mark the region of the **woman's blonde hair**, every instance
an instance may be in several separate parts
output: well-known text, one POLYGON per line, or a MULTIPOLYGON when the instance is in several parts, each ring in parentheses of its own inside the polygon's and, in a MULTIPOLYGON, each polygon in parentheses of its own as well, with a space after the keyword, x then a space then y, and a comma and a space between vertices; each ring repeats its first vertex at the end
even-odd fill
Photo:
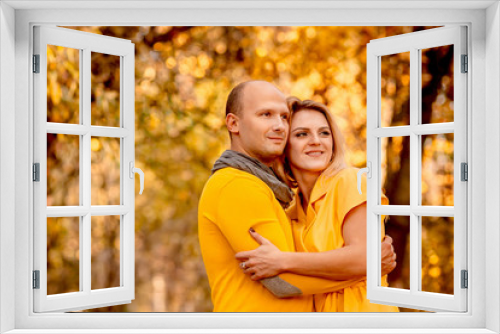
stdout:
MULTIPOLYGON (((345 155, 344 138, 337 125, 332 114, 324 104, 310 100, 304 100, 302 101, 296 97, 292 96, 287 98, 287 104, 291 114, 290 120, 295 114, 303 110, 310 110, 317 111, 324 115, 331 130, 333 142, 333 149, 331 162, 327 168, 323 171, 322 175, 328 177, 334 176, 341 170, 347 167, 345 161, 345 155)), ((283 180, 291 187, 297 187, 297 183, 290 168, 290 164, 285 154, 280 160, 276 162, 273 168, 278 176, 283 180)))

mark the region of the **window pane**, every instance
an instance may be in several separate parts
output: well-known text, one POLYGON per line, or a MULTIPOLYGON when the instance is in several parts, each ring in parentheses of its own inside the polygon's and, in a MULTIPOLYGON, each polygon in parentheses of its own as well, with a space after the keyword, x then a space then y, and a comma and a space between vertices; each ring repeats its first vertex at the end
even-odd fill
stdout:
POLYGON ((410 179, 409 175, 410 169, 410 136, 401 136, 399 137, 387 137, 381 138, 381 183, 383 186, 382 192, 389 198, 389 205, 410 205, 410 179))
POLYGON ((79 291, 79 233, 80 217, 61 217, 59 218, 47 218, 47 295, 79 291))
POLYGON ((393 245, 397 258, 397 266, 392 272, 388 274, 388 279, 389 287, 404 289, 410 289, 410 216, 387 216, 385 226, 386 235, 389 235, 393 240, 393 245))
POLYGON ((454 205, 454 134, 438 134, 436 135, 428 135, 422 136, 422 182, 421 186, 422 192, 422 205, 450 206, 454 205))
POLYGON ((410 52, 381 56, 381 127, 409 125, 410 121, 410 52))
POLYGON ((58 46, 51 45, 47 45, 47 122, 69 123, 78 124, 79 122, 80 87, 79 82, 80 50, 58 46))
POLYGON ((96 137, 91 137, 91 182, 92 186, 91 193, 91 205, 120 205, 120 138, 96 137))
POLYGON ((91 54, 91 125, 120 127, 120 57, 117 56, 93 52, 91 54))
POLYGON ((422 229, 422 284, 422 291, 450 294, 454 293, 454 217, 421 217, 422 229))
POLYGON ((426 49, 421 50, 422 70, 422 117, 421 124, 448 122, 454 122, 454 54, 453 45, 444 46, 426 49))
POLYGON ((74 135, 52 134, 47 134, 47 206, 57 206, 80 205, 79 194, 80 162, 79 151, 79 136, 74 135))
POLYGON ((120 286, 120 216, 93 216, 91 220, 91 289, 100 289, 120 286))

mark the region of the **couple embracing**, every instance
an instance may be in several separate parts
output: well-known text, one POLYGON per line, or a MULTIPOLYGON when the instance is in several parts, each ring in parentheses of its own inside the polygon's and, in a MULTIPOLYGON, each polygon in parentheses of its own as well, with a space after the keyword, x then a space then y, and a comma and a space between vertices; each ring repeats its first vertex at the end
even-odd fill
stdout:
MULTIPOLYGON (((286 98, 283 93, 270 83, 263 81, 248 81, 238 85, 230 92, 226 107, 226 125, 231 137, 231 149, 224 152, 215 164, 201 196, 198 212, 198 230, 201 249, 211 289, 215 312, 397 312, 399 308, 370 303, 366 297, 366 190, 361 196, 357 191, 357 169, 347 167, 344 158, 343 137, 327 107, 320 103, 308 100, 302 101, 294 97, 286 98)), ((382 285, 387 286, 386 275, 396 267, 396 257, 389 236, 382 241, 382 285)), ((366 178, 361 185, 366 189, 366 178)))

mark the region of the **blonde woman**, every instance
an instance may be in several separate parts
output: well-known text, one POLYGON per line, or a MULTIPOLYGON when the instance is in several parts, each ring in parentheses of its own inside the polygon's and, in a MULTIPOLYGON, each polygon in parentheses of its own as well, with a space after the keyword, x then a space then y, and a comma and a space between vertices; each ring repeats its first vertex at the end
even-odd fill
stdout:
MULTIPOLYGON (((254 231, 249 231, 261 246, 251 251, 241 252, 236 255, 237 259, 245 263, 243 271, 254 280, 258 280, 285 272, 329 278, 335 280, 347 280, 357 276, 366 277, 366 190, 361 196, 356 189, 357 169, 347 167, 344 158, 343 137, 326 106, 310 100, 303 101, 291 96, 287 101, 291 114, 290 134, 285 153, 283 168, 277 171, 297 193, 295 199, 287 210, 287 214, 290 219, 296 248, 296 252, 282 252, 271 243, 254 231)), ((314 296, 316 312, 399 312, 397 307, 369 303, 366 297, 366 279, 364 279, 342 290, 314 296)), ((392 271, 396 265, 395 254, 390 268, 382 268, 383 274, 392 271)), ((382 285, 387 286, 386 276, 382 277, 382 285)), ((366 189, 366 178, 363 178, 363 188, 366 189)), ((388 202, 384 196, 383 201, 388 202)))

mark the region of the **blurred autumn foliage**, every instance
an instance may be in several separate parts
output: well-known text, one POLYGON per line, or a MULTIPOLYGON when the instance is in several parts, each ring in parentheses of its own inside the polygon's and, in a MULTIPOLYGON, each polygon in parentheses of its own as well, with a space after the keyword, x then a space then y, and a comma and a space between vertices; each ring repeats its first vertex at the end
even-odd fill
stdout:
MULTIPOLYGON (((198 199, 215 160, 228 146, 229 140, 224 123, 225 101, 232 87, 242 81, 260 79, 274 82, 285 94, 324 102, 333 113, 345 137, 348 150, 347 159, 352 166, 363 167, 366 163, 366 45, 370 40, 430 28, 424 27, 73 27, 69 28, 131 40, 135 45, 136 166, 145 171, 145 190, 143 196, 136 196, 135 227, 136 284, 135 299, 129 304, 90 310, 113 312, 211 312, 210 291, 199 248, 197 233, 197 211, 198 199)), ((51 46, 48 51, 49 58, 48 93, 48 121, 78 123, 79 59, 77 50, 51 46)), ((423 287, 425 291, 452 293, 453 285, 453 220, 438 218, 426 220, 423 235, 423 287)), ((423 50, 423 122, 453 121, 453 74, 449 64, 453 49, 446 48, 423 50)), ((78 205, 79 150, 76 136, 48 135, 48 205, 78 205)), ((453 205, 453 138, 446 135, 422 137, 423 155, 422 192, 429 205, 453 205)), ((78 239, 78 227, 72 220, 48 220, 49 282, 51 293, 73 292, 76 286, 65 286, 64 281, 78 281, 78 239)), ((92 53, 92 125, 119 126, 119 74, 117 57, 92 53)), ((409 55, 388 56, 382 65, 383 126, 409 124, 409 55)), ((111 138, 92 138, 92 204, 115 204, 119 197, 119 142, 111 138)), ((98 288, 116 286, 118 270, 116 258, 119 233, 115 218, 96 217, 92 246, 93 278, 98 288), (99 260, 110 265, 98 265, 99 260)), ((409 141, 402 137, 394 137, 384 143, 384 189, 392 204, 408 201, 409 141)), ((408 277, 408 226, 391 216, 386 231, 393 237, 398 257, 398 267, 389 278, 391 286, 406 288, 402 282, 408 277)))

